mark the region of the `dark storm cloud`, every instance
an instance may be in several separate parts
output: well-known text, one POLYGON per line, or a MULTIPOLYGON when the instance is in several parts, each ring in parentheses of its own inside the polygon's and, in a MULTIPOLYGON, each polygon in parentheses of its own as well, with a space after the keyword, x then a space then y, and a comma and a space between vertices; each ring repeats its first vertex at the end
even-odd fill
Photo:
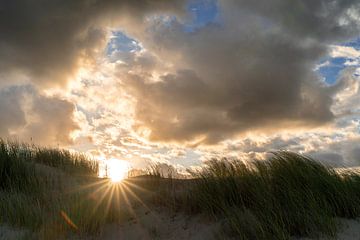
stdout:
POLYGON ((317 61, 328 53, 328 44, 333 44, 339 40, 351 37, 359 33, 359 3, 355 1, 288 1, 272 0, 266 1, 219 1, 219 24, 210 24, 192 33, 186 32, 180 22, 176 21, 162 23, 156 22, 148 28, 147 34, 141 40, 144 46, 165 62, 173 63, 175 70, 160 77, 160 81, 150 81, 146 75, 132 73, 127 75, 122 72, 119 77, 137 100, 136 116, 138 121, 136 126, 145 126, 151 130, 150 139, 164 141, 171 140, 181 142, 191 141, 195 139, 207 143, 215 143, 231 136, 251 130, 271 130, 285 128, 319 126, 332 121, 335 117, 331 109, 333 98, 340 86, 326 87, 313 70, 317 61))
POLYGON ((152 12, 179 9, 181 5, 175 1, 167 1, 163 0, 157 1, 146 0, 136 1, 118 1, 106 0, 102 1, 82 0, 52 0, 48 1, 28 0, 0 1, 0 81, 12 81, 6 77, 6 73, 20 72, 28 76, 41 87, 64 84, 69 76, 74 73, 82 62, 91 60, 92 56, 98 51, 97 47, 103 43, 106 33, 103 28, 116 23, 116 19, 126 16, 128 22, 143 21, 143 16, 152 12))

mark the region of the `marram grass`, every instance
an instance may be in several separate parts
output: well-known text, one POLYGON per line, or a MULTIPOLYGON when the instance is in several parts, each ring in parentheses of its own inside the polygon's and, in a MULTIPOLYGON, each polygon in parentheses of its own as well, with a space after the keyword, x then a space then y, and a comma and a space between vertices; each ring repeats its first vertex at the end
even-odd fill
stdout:
POLYGON ((354 218, 360 216, 360 177, 356 174, 341 175, 334 170, 323 165, 307 157, 289 152, 277 152, 269 161, 256 161, 249 164, 245 164, 239 161, 217 160, 212 160, 200 171, 195 174, 198 180, 189 202, 195 205, 194 209, 204 212, 224 221, 228 234, 237 236, 237 239, 289 239, 292 235, 305 236, 315 236, 321 233, 331 236, 335 235, 338 225, 335 217, 354 218))
MULTIPOLYGON (((19 227, 24 227, 36 232, 33 239, 54 239, 64 237, 68 232, 76 234, 98 234, 106 223, 117 219, 113 214, 104 214, 108 212, 118 212, 111 209, 113 204, 108 204, 110 196, 105 196, 102 202, 95 201, 88 196, 96 190, 81 187, 85 184, 93 184, 101 181, 95 178, 98 167, 97 163, 83 155, 64 150, 44 148, 0 140, 0 224, 4 223, 19 227), (73 225, 66 221, 66 216, 73 221, 73 225)), ((101 188, 105 183, 96 185, 101 188)))
MULTIPOLYGON (((317 236, 321 234, 335 236, 338 226, 337 217, 354 218, 360 216, 360 176, 352 172, 340 173, 307 157, 289 152, 276 152, 272 158, 266 161, 255 161, 246 164, 240 161, 223 159, 210 161, 200 171, 193 173, 194 179, 189 180, 163 179, 158 168, 154 165, 148 173, 152 176, 142 181, 136 178, 127 186, 138 185, 134 190, 141 188, 147 189, 155 198, 148 198, 138 191, 140 199, 150 206, 153 204, 167 207, 174 211, 185 211, 189 214, 206 214, 222 224, 222 230, 219 234, 219 239, 288 239, 292 236, 317 236)), ((98 170, 97 163, 83 155, 59 149, 52 149, 4 141, 0 139, 0 222, 30 229, 34 232, 34 239, 48 239, 67 238, 68 233, 82 235, 100 233, 108 223, 116 222, 129 216, 129 208, 124 208, 124 199, 115 197, 111 194, 106 194, 107 190, 95 176, 98 170), (83 188, 83 184, 90 184, 92 188, 83 188)))

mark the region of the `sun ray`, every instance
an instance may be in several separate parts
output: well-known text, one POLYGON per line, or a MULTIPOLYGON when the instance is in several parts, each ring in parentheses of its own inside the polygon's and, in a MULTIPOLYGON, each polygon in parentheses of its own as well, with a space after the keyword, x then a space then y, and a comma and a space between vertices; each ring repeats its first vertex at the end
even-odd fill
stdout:
POLYGON ((95 200, 97 201, 94 208, 92 213, 94 214, 99 206, 100 206, 104 199, 107 197, 108 193, 111 189, 112 188, 108 186, 108 188, 106 188, 105 192, 101 195, 99 200, 95 200))
POLYGON ((109 211, 111 203, 112 202, 115 189, 117 186, 111 186, 110 189, 111 189, 110 194, 108 197, 108 199, 105 209, 105 214, 107 215, 109 211))
POLYGON ((75 188, 68 190, 68 193, 78 192, 84 190, 84 191, 89 189, 93 187, 94 187, 94 188, 99 186, 100 187, 100 188, 106 186, 106 183, 110 182, 109 181, 108 179, 104 179, 99 181, 98 180, 95 182, 79 186, 78 186, 75 188), (98 185, 102 185, 100 186, 98 185))
POLYGON ((124 185, 130 185, 130 186, 135 188, 144 192, 150 193, 151 191, 142 187, 141 187, 138 185, 129 181, 124 181, 124 183, 123 181, 124 185))
POLYGON ((120 188, 121 187, 120 191, 129 209, 131 215, 135 218, 137 218, 137 216, 132 206, 132 205, 129 200, 124 190, 123 191, 123 187, 121 184, 120 188))
POLYGON ((130 188, 125 185, 122 186, 125 188, 125 191, 126 189, 128 193, 129 193, 139 202, 148 210, 150 210, 150 208, 136 195, 130 188))

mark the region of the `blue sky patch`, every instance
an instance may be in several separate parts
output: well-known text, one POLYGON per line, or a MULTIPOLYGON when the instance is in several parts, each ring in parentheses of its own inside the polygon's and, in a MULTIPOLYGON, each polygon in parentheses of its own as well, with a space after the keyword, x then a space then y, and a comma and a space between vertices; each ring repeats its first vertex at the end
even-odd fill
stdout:
MULTIPOLYGON (((353 66, 357 65, 357 63, 356 59, 354 59, 343 57, 339 57, 333 58, 330 57, 323 59, 320 61, 320 65, 323 65, 317 69, 317 72, 323 77, 326 84, 331 85, 335 84, 338 78, 341 71, 347 67, 348 66, 344 63, 349 63, 353 62, 354 64, 353 66)), ((358 37, 350 41, 339 44, 339 46, 344 46, 351 47, 355 49, 360 50, 360 37, 358 37)), ((358 76, 358 72, 353 75, 358 76)))
POLYGON ((318 69, 318 74, 319 72, 329 86, 335 84, 338 77, 341 71, 346 67, 344 64, 346 62, 346 58, 330 58, 323 62, 324 63, 328 62, 328 64, 326 64, 318 69))
POLYGON ((360 50, 360 36, 356 38, 348 42, 346 42, 339 45, 343 46, 347 46, 352 47, 358 50, 360 50))
POLYGON ((126 52, 137 51, 141 49, 141 48, 139 44, 136 40, 129 37, 121 31, 112 31, 112 36, 106 48, 106 54, 109 56, 113 54, 115 52, 126 52))
MULTIPOLYGON (((190 0, 187 6, 187 10, 190 14, 192 16, 190 20, 184 23, 184 31, 188 32, 192 32, 198 29, 207 25, 207 24, 216 22, 218 11, 217 0, 190 0)), ((111 56, 118 52, 129 52, 142 50, 140 44, 134 39, 128 36, 122 31, 113 31, 111 39, 108 43, 105 51, 107 56, 111 56)), ((173 22, 177 20, 175 16, 163 16, 162 19, 163 24, 170 27, 173 22)), ((156 16, 158 18, 162 16, 156 16)))
POLYGON ((189 12, 192 16, 192 17, 190 21, 185 23, 185 31, 190 32, 192 32, 199 28, 206 26, 207 24, 216 22, 218 13, 218 9, 217 2, 216 0, 190 0, 187 6, 188 13, 189 12))

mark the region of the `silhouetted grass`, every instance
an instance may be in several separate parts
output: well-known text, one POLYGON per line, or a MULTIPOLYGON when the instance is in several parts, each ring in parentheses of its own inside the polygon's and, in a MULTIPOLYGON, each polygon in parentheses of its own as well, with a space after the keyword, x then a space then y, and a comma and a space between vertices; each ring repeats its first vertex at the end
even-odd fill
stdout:
POLYGON ((35 168, 34 162, 28 161, 30 159, 28 151, 22 150, 19 144, 12 143, 8 143, 0 139, 0 190, 24 191, 25 192, 35 192, 39 190, 42 184, 36 173, 35 168))
POLYGON ((131 209, 129 199, 134 198, 134 193, 147 204, 167 207, 174 212, 182 209, 191 214, 205 213, 222 222, 225 238, 244 239, 289 239, 292 235, 307 236, 317 235, 321 233, 334 236, 338 226, 336 217, 352 218, 360 216, 360 175, 347 171, 342 174, 307 157, 289 152, 277 152, 270 160, 247 163, 226 159, 209 161, 200 171, 193 173, 195 178, 186 180, 174 179, 172 174, 167 174, 168 179, 163 178, 162 166, 150 166, 149 175, 124 181, 123 189, 133 192, 124 199, 113 193, 119 191, 120 187, 95 177, 98 169, 97 163, 82 155, 59 149, 51 149, 0 140, 0 222, 5 222, 15 226, 26 227, 36 232, 35 239, 55 239, 61 236, 66 237, 70 233, 81 235, 100 233, 107 223, 116 222, 128 216, 131 209))
POLYGON ((37 163, 46 165, 48 166, 57 168, 69 173, 76 174, 89 175, 96 176, 98 172, 99 168, 97 161, 89 158, 86 155, 78 153, 71 153, 70 151, 61 149, 54 149, 48 148, 34 147, 32 151, 32 156, 31 160, 37 163))
POLYGON ((14 183, 18 181, 26 181, 30 180, 26 176, 26 172, 32 171, 28 169, 32 167, 34 163, 41 164, 56 168, 72 174, 83 175, 96 176, 99 168, 98 162, 90 158, 83 154, 77 153, 73 153, 67 150, 51 148, 39 147, 34 145, 30 145, 22 143, 6 141, 0 138, 0 164, 2 173, 0 176, 2 180, 10 179, 14 183), (28 164, 22 164, 24 163, 30 163, 28 164), (18 180, 15 178, 21 178, 18 180))
POLYGON ((153 164, 151 165, 147 168, 147 172, 146 175, 150 177, 159 178, 163 178, 165 177, 163 173, 161 171, 161 165, 157 164, 153 164))
POLYGON ((36 232, 35 239, 55 239, 70 232, 82 235, 99 233, 106 223, 117 220, 122 216, 115 205, 111 195, 105 193, 103 187, 109 184, 106 180, 101 180, 92 177, 96 176, 98 167, 96 162, 83 155, 64 150, 44 148, 0 140, 0 221, 16 226, 29 228, 36 232), (90 198, 96 190, 103 188, 97 195, 90 198), (96 184, 91 188, 83 187, 87 184, 96 184), (67 221, 67 219, 71 219, 71 223, 67 221))
POLYGON ((341 175, 332 169, 326 167, 310 158, 289 152, 277 152, 269 161, 256 161, 247 165, 240 161, 214 160, 208 162, 206 167, 195 174, 199 179, 189 195, 188 203, 193 205, 192 209, 210 214, 218 219, 223 219, 228 233, 237 235, 237 239, 288 239, 293 235, 307 236, 322 233, 334 236, 338 225, 335 217, 355 218, 360 215, 360 175, 353 174, 341 175))

